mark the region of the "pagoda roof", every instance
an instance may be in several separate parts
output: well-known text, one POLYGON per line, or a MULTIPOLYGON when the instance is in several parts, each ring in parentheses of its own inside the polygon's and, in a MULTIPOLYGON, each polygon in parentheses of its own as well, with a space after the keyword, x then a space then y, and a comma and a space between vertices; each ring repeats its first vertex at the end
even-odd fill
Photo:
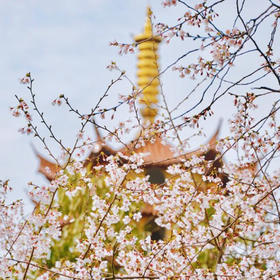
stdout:
MULTIPOLYGON (((167 143, 163 143, 163 137, 157 136, 153 141, 146 139, 142 145, 138 147, 139 143, 138 139, 134 140, 124 147, 118 150, 115 150, 108 146, 95 127, 95 130, 97 134, 97 138, 96 145, 97 149, 92 151, 89 155, 83 162, 84 166, 88 166, 90 164, 94 166, 101 164, 106 164, 106 158, 111 155, 115 155, 119 153, 128 156, 136 153, 139 154, 143 154, 143 161, 142 167, 156 166, 159 167, 166 167, 173 164, 177 164, 190 159, 194 156, 198 156, 205 155, 207 160, 211 160, 215 159, 217 152, 215 148, 220 128, 220 124, 216 131, 207 143, 208 149, 206 153, 203 153, 200 148, 177 156, 177 154, 175 147, 167 143)), ((50 181, 55 179, 57 172, 62 168, 50 161, 35 151, 36 154, 40 162, 38 171, 46 177, 50 181)))
MULTIPOLYGON (((139 147, 137 147, 138 140, 137 139, 133 141, 125 147, 118 151, 127 155, 132 152, 134 153, 143 154, 143 159, 144 161, 143 166, 152 166, 165 167, 169 165, 180 163, 185 160, 191 159, 194 156, 200 156, 203 154, 200 149, 198 149, 178 155, 176 148, 172 145, 168 143, 165 143, 163 137, 158 136, 151 140, 150 139, 144 140, 144 143, 139 147)), ((208 155, 211 150, 215 154, 214 156, 210 156, 209 160, 214 159, 217 154, 216 149, 216 144, 218 136, 220 129, 220 124, 216 131, 207 143, 208 147, 208 155)))

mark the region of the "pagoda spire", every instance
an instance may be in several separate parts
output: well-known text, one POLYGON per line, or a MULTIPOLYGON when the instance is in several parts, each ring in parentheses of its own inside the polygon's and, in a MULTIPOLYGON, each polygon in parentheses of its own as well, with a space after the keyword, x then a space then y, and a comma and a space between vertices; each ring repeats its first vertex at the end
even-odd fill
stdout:
POLYGON ((149 6, 147 9, 147 16, 143 34, 135 36, 135 41, 139 47, 138 62, 137 66, 138 68, 137 74, 138 80, 138 85, 141 90, 142 94, 139 102, 144 105, 141 110, 141 114, 145 122, 153 123, 155 118, 157 114, 157 110, 154 105, 158 103, 158 97, 157 99, 159 82, 158 57, 157 53, 158 45, 161 41, 161 37, 153 35, 152 25, 151 18, 152 12, 149 6))

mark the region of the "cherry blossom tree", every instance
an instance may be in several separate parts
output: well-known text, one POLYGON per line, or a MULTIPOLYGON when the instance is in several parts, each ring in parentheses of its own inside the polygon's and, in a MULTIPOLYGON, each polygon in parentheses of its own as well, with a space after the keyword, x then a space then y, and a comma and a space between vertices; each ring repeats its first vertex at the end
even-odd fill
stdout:
MULTIPOLYGON (((136 86, 114 61, 108 68, 115 76, 96 105, 89 112, 83 113, 63 94, 50 103, 57 107, 64 106, 79 119, 81 124, 73 147, 68 147, 57 136, 38 105, 34 77, 28 72, 21 81, 28 89, 26 97, 16 96, 17 104, 10 109, 14 117, 24 117, 27 125, 20 130, 38 139, 54 163, 44 165, 43 172, 50 182, 44 186, 39 186, 31 182, 28 188, 30 197, 34 204, 34 210, 28 217, 24 216, 24 202, 20 200, 9 204, 6 198, 11 189, 8 181, 0 181, 0 279, 204 279, 280 279, 279 247, 280 243, 280 215, 278 189, 280 185, 278 161, 280 133, 279 114, 279 55, 275 46, 279 40, 278 31, 278 20, 280 16, 280 2, 270 0, 262 1, 257 10, 252 8, 255 2, 247 0, 213 0, 196 1, 166 0, 161 4, 167 9, 180 5, 182 13, 174 21, 173 25, 157 21, 157 10, 151 16, 156 34, 162 38, 165 49, 171 47, 177 42, 184 43, 186 52, 159 71, 160 85, 164 84, 165 77, 173 71, 178 74, 178 79, 189 79, 193 88, 171 109, 166 94, 161 90, 162 105, 157 107, 164 113, 153 123, 143 123, 139 115, 138 102, 143 90, 136 86), (230 120, 224 120, 228 125, 231 133, 226 137, 219 139, 215 137, 210 142, 194 152, 188 153, 188 139, 183 139, 180 132, 187 127, 199 135, 201 124, 206 120, 211 123, 211 117, 226 102, 234 113, 230 120), (163 141, 176 143, 176 154, 165 165, 165 178, 160 182, 151 181, 152 174, 147 173, 147 168, 160 163, 145 161, 145 154, 135 151, 146 145, 156 144, 159 138, 163 141), (102 102, 110 95, 112 88, 121 80, 126 80, 133 90, 121 96, 118 103, 105 108, 102 102), (104 118, 106 122, 116 118, 123 110, 129 110, 132 118, 113 129, 106 125, 99 125, 97 120, 104 118), (105 134, 102 139, 97 130, 97 139, 86 138, 86 129, 93 125, 105 134), (124 139, 130 131, 140 127, 141 132, 135 141, 129 144, 124 139), (50 139, 62 149, 62 155, 58 158, 49 146, 50 139), (116 151, 106 145, 109 140, 123 145, 123 149, 116 151), (39 124, 43 125, 48 132, 48 137, 41 132, 39 124)), ((112 42, 123 53, 134 52, 137 45, 133 42, 112 42)))

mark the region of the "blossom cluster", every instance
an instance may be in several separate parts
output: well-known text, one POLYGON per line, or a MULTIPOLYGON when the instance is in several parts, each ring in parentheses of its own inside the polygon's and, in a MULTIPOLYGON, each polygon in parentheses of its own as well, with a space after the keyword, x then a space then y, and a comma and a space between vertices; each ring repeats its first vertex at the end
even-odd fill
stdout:
MULTIPOLYGON (((208 148, 203 148, 200 155, 183 160, 181 164, 171 165, 166 169, 166 178, 164 184, 158 185, 149 182, 149 176, 144 174, 142 154, 134 154, 130 157, 121 154, 108 157, 104 163, 88 171, 80 162, 74 162, 59 172, 57 178, 48 186, 39 187, 31 184, 29 194, 35 205, 33 213, 23 220, 21 201, 8 205, 5 201, 5 196, 8 190, 7 184, 1 186, 1 270, 1 277, 36 279, 111 279, 128 276, 138 278, 167 279, 171 277, 183 279, 225 279, 229 278, 266 279, 273 277, 278 279, 274 272, 279 270, 278 250, 280 241, 280 234, 272 191, 279 186, 279 176, 267 178, 255 170, 246 169, 240 170, 240 164, 229 163, 214 169, 215 161, 206 161, 203 154, 208 148), (160 228, 164 233, 164 238, 158 240, 153 238, 153 228, 160 228), (225 171, 229 180, 225 185, 218 175, 225 171), (150 229, 146 226, 150 223, 154 226, 150 229)), ((245 100, 236 102, 239 110, 245 106, 253 108, 254 98, 249 94, 245 100)), ((240 121, 236 118, 233 122, 239 125, 240 121)), ((272 116, 271 124, 276 122, 272 116)))
POLYGON ((118 41, 112 41, 114 42, 110 42, 110 46, 115 46, 119 48, 119 53, 120 55, 129 53, 133 53, 135 52, 134 47, 135 49, 135 45, 133 44, 127 44, 116 42, 118 41))

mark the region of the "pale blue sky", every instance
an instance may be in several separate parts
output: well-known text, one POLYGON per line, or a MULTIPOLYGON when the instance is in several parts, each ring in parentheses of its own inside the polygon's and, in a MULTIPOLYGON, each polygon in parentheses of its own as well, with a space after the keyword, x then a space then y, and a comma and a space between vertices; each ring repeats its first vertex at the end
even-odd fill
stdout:
MULTIPOLYGON (((0 34, 1 38, 0 51, 1 62, 0 71, 0 106, 1 112, 0 125, 2 132, 0 139, 0 179, 9 179, 15 190, 13 197, 18 198, 23 197, 27 182, 32 181, 37 184, 43 184, 48 183, 36 171, 38 163, 31 149, 31 142, 46 155, 39 142, 32 137, 22 135, 16 131, 23 126, 23 121, 12 117, 8 108, 16 104, 14 94, 27 98, 28 92, 25 86, 20 84, 18 80, 30 71, 35 79, 34 87, 39 107, 44 112, 47 120, 54 125, 54 130, 68 145, 72 144, 78 129, 79 125, 74 116, 68 113, 65 107, 58 108, 51 105, 52 100, 62 93, 69 97, 75 106, 85 113, 97 102, 112 78, 117 77, 116 73, 110 72, 105 68, 112 60, 117 62, 120 67, 126 70, 130 78, 135 81, 136 61, 135 53, 124 56, 118 56, 118 49, 109 46, 109 41, 132 42, 133 36, 141 32, 144 24, 146 5, 150 4, 154 10, 158 21, 167 22, 171 25, 177 23, 177 18, 183 15, 185 11, 181 6, 169 8, 163 8, 160 0, 149 1, 139 0, 61 0, 55 1, 19 0, 9 1, 1 0, 0 5, 0 34)), ((179 79, 177 73, 170 71, 162 76, 163 88, 172 107, 183 98, 191 89, 194 83, 188 79, 179 79)), ((160 63, 163 69, 183 53, 197 45, 197 42, 185 41, 161 46, 160 52, 161 56, 160 63)), ((206 134, 211 135, 220 117, 227 119, 232 115, 232 111, 227 109, 230 101, 226 99, 222 104, 218 104, 215 108, 217 112, 210 123, 206 124, 206 134)), ((104 104, 109 106, 118 100, 118 94, 128 94, 131 88, 126 82, 122 82, 111 91, 112 95, 104 104)), ((231 27, 230 15, 232 7, 228 3, 224 8, 219 22, 220 26, 231 27)), ((265 4, 261 1, 249 0, 248 17, 255 14, 265 4)), ((241 63, 239 68, 233 69, 233 77, 237 76, 257 60, 254 56, 247 61, 241 63)), ((128 109, 124 107, 118 116, 118 120, 129 118, 128 109)), ((227 124, 225 120, 222 135, 228 134, 227 124)), ((186 137, 192 132, 186 130, 182 135, 186 137)), ((261 34, 267 34, 264 26, 261 34)), ((58 148, 53 145, 54 151, 59 152, 58 148)), ((92 132, 88 129, 88 133, 92 136, 92 132)), ((206 141, 202 138, 201 143, 206 141)))

